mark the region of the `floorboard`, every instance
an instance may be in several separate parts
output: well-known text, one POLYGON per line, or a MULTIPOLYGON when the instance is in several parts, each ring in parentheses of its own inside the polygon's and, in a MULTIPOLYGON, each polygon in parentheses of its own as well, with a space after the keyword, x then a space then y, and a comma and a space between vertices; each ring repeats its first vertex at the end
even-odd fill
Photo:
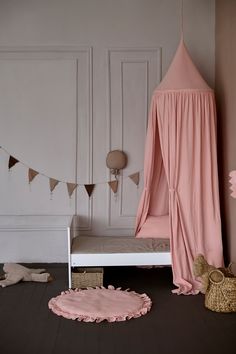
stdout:
MULTIPOLYGON (((216 354, 231 353, 235 345, 236 313, 230 314, 218 314, 204 308, 204 295, 188 296, 179 296, 171 294, 172 284, 171 268, 163 268, 147 269, 132 267, 109 267, 104 270, 104 285, 112 285, 131 289, 141 293, 146 292, 154 302, 150 313, 139 318, 119 323, 82 323, 57 316, 48 309, 48 300, 67 289, 67 266, 59 264, 35 265, 30 266, 45 266, 55 279, 50 283, 22 283, 6 288, 0 288, 0 354, 7 354, 19 353, 24 354, 120 354, 169 354, 176 353, 187 354, 212 353, 216 354)), ((2 270, 0 265, 0 275, 2 270)))

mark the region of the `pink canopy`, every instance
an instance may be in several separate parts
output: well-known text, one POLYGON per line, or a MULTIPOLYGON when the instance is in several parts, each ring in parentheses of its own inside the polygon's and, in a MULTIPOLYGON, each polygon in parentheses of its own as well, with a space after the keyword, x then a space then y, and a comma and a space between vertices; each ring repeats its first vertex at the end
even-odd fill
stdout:
POLYGON ((173 282, 177 288, 173 292, 179 294, 195 294, 199 292, 200 284, 195 278, 192 271, 193 261, 198 254, 202 254, 210 264, 219 267, 223 265, 223 259, 219 202, 216 142, 216 117, 214 93, 205 82, 194 65, 182 40, 171 65, 165 77, 154 93, 152 98, 146 143, 144 171, 144 189, 139 205, 136 222, 136 237, 143 237, 140 232, 148 217, 169 215, 170 242, 172 258, 173 282))

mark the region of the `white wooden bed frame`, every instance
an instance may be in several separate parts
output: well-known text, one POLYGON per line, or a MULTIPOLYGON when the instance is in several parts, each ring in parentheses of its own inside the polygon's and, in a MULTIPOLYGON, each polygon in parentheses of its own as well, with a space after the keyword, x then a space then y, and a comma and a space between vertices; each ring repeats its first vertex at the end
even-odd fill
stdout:
MULTIPOLYGON (((71 267, 89 267, 112 266, 134 266, 157 265, 163 266, 166 265, 171 265, 171 256, 170 251, 161 251, 141 252, 137 251, 133 253, 131 252, 117 253, 113 251, 112 253, 106 252, 99 253, 89 252, 84 252, 82 253, 78 252, 78 247, 76 252, 73 251, 73 241, 76 236, 76 230, 74 226, 74 216, 71 221, 71 225, 67 228, 68 246, 68 270, 69 288, 71 288, 71 267)), ((112 238, 108 237, 102 238, 108 240, 112 238)), ((125 236, 121 238, 125 240, 125 236)), ((89 237, 95 237, 93 236, 86 236, 89 237)), ((97 235, 96 238, 100 238, 97 235)))

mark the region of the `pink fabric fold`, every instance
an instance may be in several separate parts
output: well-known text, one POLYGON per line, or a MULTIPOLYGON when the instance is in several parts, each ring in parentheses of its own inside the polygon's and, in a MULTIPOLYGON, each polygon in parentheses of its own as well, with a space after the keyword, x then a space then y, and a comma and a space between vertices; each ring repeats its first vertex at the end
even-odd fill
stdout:
POLYGON ((167 74, 166 78, 153 94, 150 112, 146 143, 144 173, 144 189, 139 205, 136 222, 136 235, 138 234, 149 215, 164 215, 169 213, 170 219, 170 242, 172 258, 173 281, 177 288, 173 292, 179 294, 195 294, 199 292, 200 284, 194 277, 192 269, 193 261, 198 254, 203 254, 209 264, 219 267, 223 265, 223 256, 221 234, 221 224, 219 202, 216 142, 216 117, 214 93, 204 82, 195 68, 192 72, 190 58, 182 41, 176 53, 176 61, 167 74), (183 84, 179 75, 178 68, 184 77, 183 84), (184 72, 183 65, 186 65, 187 77, 184 72))
POLYGON ((146 220, 139 231, 136 236, 138 238, 155 238, 162 239, 162 238, 166 239, 170 237, 170 230, 169 215, 156 216, 148 215, 146 220))

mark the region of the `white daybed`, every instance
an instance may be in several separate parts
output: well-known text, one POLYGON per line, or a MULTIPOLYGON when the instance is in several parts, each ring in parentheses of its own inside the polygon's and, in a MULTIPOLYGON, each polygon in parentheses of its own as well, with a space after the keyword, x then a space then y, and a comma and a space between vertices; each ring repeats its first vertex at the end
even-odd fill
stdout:
POLYGON ((71 268, 74 267, 121 266, 131 266, 154 265, 171 265, 171 259, 169 239, 158 238, 142 239, 138 239, 134 237, 130 237, 121 236, 123 237, 93 236, 78 236, 74 237, 74 231, 72 227, 68 229, 68 265, 69 287, 71 289, 71 268))

